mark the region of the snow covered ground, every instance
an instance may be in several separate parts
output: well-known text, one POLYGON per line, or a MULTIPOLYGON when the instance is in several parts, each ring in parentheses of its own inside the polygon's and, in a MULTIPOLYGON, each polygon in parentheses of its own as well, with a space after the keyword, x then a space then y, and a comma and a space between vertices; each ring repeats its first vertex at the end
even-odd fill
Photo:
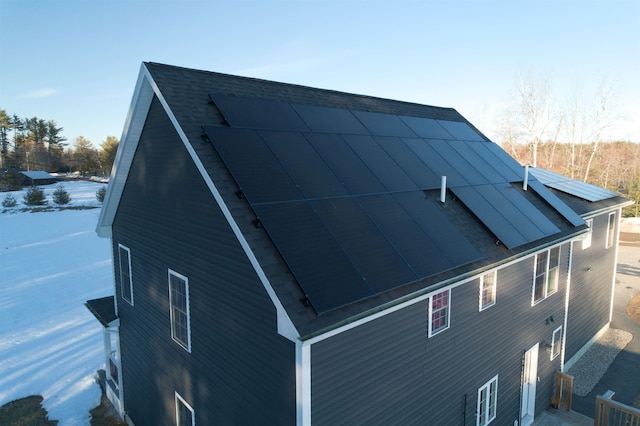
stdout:
MULTIPOLYGON (((103 347, 101 326, 83 304, 87 300, 113 294, 112 262, 109 241, 97 237, 95 230, 100 208, 81 210, 59 210, 33 213, 22 210, 24 192, 12 192, 19 205, 10 209, 0 208, 0 265, 0 406, 10 401, 30 395, 42 395, 51 420, 58 420, 60 426, 89 424, 89 410, 99 404, 100 390, 94 379, 97 370, 104 367, 103 347)), ((82 181, 64 182, 64 187, 71 196, 70 206, 100 206, 94 193, 104 184, 82 181)), ((58 185, 42 186, 51 206, 51 195, 58 185)), ((0 193, 0 203, 7 194, 0 193)))

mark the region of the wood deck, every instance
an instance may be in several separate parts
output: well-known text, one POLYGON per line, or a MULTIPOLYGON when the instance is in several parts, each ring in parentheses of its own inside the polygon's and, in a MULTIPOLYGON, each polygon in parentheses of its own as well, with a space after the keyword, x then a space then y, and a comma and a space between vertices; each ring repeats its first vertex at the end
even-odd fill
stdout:
POLYGON ((534 420, 533 426, 594 426, 594 420, 584 415, 574 411, 566 411, 563 409, 556 409, 550 408, 539 416, 534 420))

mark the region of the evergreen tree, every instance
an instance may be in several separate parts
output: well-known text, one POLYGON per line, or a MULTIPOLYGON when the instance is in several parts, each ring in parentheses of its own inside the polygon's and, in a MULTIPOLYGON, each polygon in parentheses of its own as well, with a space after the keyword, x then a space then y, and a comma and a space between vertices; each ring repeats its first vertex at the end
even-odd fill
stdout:
POLYGON ((65 190, 63 185, 59 185, 53 194, 53 202, 58 205, 65 205, 70 203, 71 199, 70 194, 65 190))
POLYGON ((44 193, 44 190, 35 186, 31 186, 27 191, 24 197, 24 203, 29 206, 42 206, 47 204, 46 197, 44 193))

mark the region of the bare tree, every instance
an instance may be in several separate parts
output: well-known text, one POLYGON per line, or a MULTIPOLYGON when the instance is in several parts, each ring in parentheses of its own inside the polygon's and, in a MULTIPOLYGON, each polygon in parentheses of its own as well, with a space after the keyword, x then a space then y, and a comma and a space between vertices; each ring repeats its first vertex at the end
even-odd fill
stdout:
POLYGON ((591 123, 590 139, 592 142, 592 149, 587 164, 583 180, 587 182, 589 178, 589 174, 592 162, 596 154, 598 147, 606 131, 611 128, 616 118, 615 110, 614 106, 617 94, 614 85, 610 83, 603 77, 595 94, 595 104, 588 122, 591 123))

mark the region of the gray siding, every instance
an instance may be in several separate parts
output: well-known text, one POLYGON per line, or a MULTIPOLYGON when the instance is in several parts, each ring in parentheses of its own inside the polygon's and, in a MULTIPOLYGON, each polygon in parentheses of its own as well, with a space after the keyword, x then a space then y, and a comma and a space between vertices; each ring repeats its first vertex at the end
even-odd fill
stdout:
POLYGON ((115 273, 118 299, 125 409, 137 426, 175 424, 174 391, 178 392, 194 409, 197 424, 293 424, 295 420, 295 346, 277 334, 276 311, 253 269, 158 101, 154 99, 146 122, 113 226, 114 254, 120 242, 131 249, 134 307, 120 297, 119 273, 115 273), (167 273, 169 268, 189 278, 192 353, 189 353, 171 339, 167 273))
POLYGON ((316 425, 361 424, 427 424, 432 425, 475 424, 477 389, 498 374, 498 402, 497 417, 493 424, 512 425, 519 416, 522 358, 525 351, 540 341, 536 406, 537 414, 548 407, 556 372, 560 370, 560 356, 552 361, 542 342, 550 343, 553 330, 562 323, 569 254, 568 245, 563 245, 561 253, 561 272, 558 292, 532 307, 531 303, 533 258, 528 258, 498 271, 497 304, 480 313, 478 309, 479 287, 478 279, 452 289, 450 329, 427 339, 428 301, 423 301, 312 345, 311 351, 312 373, 312 422, 316 425), (553 314, 555 323, 546 325, 544 320, 553 314))
POLYGON ((606 243, 609 213, 605 213, 593 218, 593 226, 591 247, 583 250, 580 242, 575 242, 574 249, 567 330, 566 359, 568 360, 578 352, 593 336, 609 322, 611 297, 613 278, 615 271, 615 255, 617 242, 610 248, 606 249, 606 243))

